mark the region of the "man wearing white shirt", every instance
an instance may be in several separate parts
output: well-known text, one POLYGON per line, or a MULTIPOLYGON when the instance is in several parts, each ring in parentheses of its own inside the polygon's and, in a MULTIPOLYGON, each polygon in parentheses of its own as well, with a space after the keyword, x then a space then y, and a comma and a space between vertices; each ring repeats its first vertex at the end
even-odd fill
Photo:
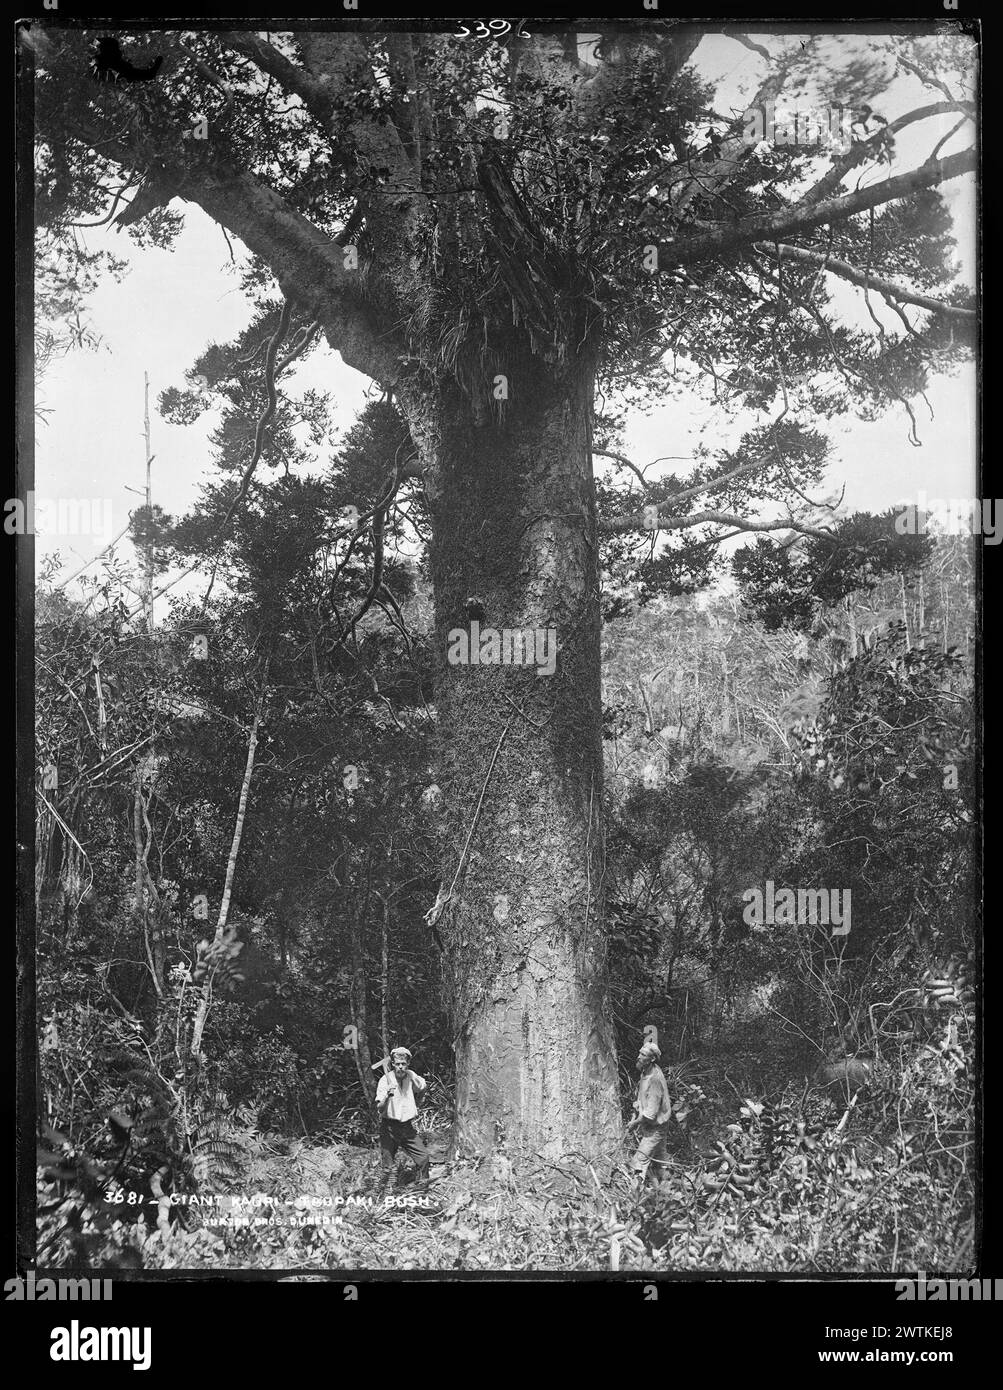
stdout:
POLYGON ((637 1068, 641 1075, 635 1107, 637 1115, 627 1127, 629 1131, 639 1130, 640 1138, 631 1166, 645 1185, 652 1177, 658 1181, 668 1169, 669 1157, 666 1142, 666 1129, 672 1114, 672 1106, 665 1077, 658 1063, 661 1056, 659 1047, 654 1042, 645 1042, 640 1048, 637 1060, 637 1068))
POLYGON ((417 1130, 415 1122, 418 1110, 417 1099, 426 1089, 426 1081, 408 1068, 412 1053, 405 1047, 397 1047, 391 1053, 392 1070, 381 1077, 377 1088, 376 1102, 380 1119, 380 1139, 382 1170, 382 1188, 387 1186, 393 1172, 396 1155, 399 1149, 403 1149, 415 1164, 418 1181, 427 1184, 429 1173, 429 1154, 417 1130))

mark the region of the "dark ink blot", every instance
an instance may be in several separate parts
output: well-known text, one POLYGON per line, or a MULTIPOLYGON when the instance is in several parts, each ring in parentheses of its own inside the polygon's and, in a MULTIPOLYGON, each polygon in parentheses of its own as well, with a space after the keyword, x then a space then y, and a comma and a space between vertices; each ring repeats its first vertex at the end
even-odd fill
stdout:
POLYGON ((133 82, 153 80, 158 76, 164 57, 160 54, 146 67, 136 67, 123 55, 117 39, 106 37, 99 40, 92 51, 91 64, 91 73, 95 80, 105 83, 123 81, 133 82))

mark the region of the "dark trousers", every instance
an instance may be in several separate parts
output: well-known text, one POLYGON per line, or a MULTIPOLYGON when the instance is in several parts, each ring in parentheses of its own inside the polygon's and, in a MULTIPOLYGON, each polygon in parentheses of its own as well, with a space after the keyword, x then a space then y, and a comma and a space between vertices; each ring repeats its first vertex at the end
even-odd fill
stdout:
POLYGON ((399 1149, 403 1149, 415 1164, 418 1180, 427 1182, 429 1174, 429 1154, 417 1130, 414 1120, 399 1121, 384 1117, 380 1123, 380 1141, 383 1182, 388 1182, 393 1172, 396 1155, 399 1149))

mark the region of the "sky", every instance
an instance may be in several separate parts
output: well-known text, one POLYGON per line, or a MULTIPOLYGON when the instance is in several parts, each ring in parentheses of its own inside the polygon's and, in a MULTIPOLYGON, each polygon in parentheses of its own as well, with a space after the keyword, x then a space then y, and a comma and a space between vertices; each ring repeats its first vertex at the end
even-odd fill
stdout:
MULTIPOLYGON (((99 500, 91 534, 36 535, 36 564, 58 550, 63 580, 100 553, 143 499, 130 490, 144 487, 143 371, 150 377, 153 501, 175 517, 190 509, 214 468, 207 437, 216 420, 209 412, 191 427, 171 426, 156 413, 156 397, 166 386, 184 386, 184 373, 210 342, 226 342, 240 332, 251 317, 222 231, 198 209, 185 204, 186 226, 171 250, 140 250, 109 227, 83 233, 91 250, 106 245, 130 264, 122 282, 104 281, 89 299, 86 313, 102 342, 96 352, 78 350, 53 363, 37 386, 37 404, 46 411, 36 430, 35 491, 38 496, 99 500)), ((968 364, 954 377, 935 376, 927 393, 933 417, 922 400, 913 403, 922 447, 911 445, 906 411, 894 404, 878 421, 864 422, 846 417, 822 423, 834 446, 823 493, 844 490, 847 510, 879 511, 925 491, 928 497, 959 498, 976 494, 976 371, 968 364)), ((771 416, 744 411, 725 417, 703 396, 689 394, 629 419, 623 451, 641 466, 667 454, 690 457, 695 446, 734 447, 742 433, 771 416)), ((765 69, 764 59, 728 36, 710 35, 702 41, 695 60, 699 72, 719 83, 714 109, 741 111, 752 97, 765 69)), ((295 386, 313 386, 333 395, 333 440, 349 427, 375 387, 325 345, 289 376, 295 386)), ((955 223, 959 280, 971 286, 975 267, 975 178, 967 175, 942 186, 955 223)), ((892 173, 921 164, 955 120, 942 116, 908 128, 900 137, 892 173)), ((875 106, 889 117, 936 99, 913 78, 896 80, 875 106)), ((869 324, 861 292, 830 280, 837 310, 848 322, 869 324)), ((844 63, 861 44, 872 51, 880 40, 843 38, 833 52, 844 63)), ((970 124, 942 148, 945 155, 972 144, 970 124)), ((887 168, 867 172, 865 184, 888 176, 887 168)), ((672 461, 663 467, 685 475, 689 465, 672 461)), ((891 332, 898 320, 874 306, 891 332)), ((780 40, 756 34, 756 41, 774 49, 780 40)), ((131 545, 121 540, 115 553, 131 558, 131 545)))

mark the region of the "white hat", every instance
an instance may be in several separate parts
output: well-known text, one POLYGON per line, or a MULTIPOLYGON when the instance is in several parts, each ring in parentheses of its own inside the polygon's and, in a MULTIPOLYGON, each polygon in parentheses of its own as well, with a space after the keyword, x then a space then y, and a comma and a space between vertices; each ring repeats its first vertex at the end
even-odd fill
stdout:
POLYGON ((392 1059, 400 1055, 404 1055, 409 1062, 413 1056, 411 1052, 407 1047, 399 1046, 392 1049, 390 1054, 392 1059))
POLYGON ((660 1048, 653 1042, 647 1041, 639 1048, 639 1056, 655 1059, 660 1059, 661 1053, 660 1048))

